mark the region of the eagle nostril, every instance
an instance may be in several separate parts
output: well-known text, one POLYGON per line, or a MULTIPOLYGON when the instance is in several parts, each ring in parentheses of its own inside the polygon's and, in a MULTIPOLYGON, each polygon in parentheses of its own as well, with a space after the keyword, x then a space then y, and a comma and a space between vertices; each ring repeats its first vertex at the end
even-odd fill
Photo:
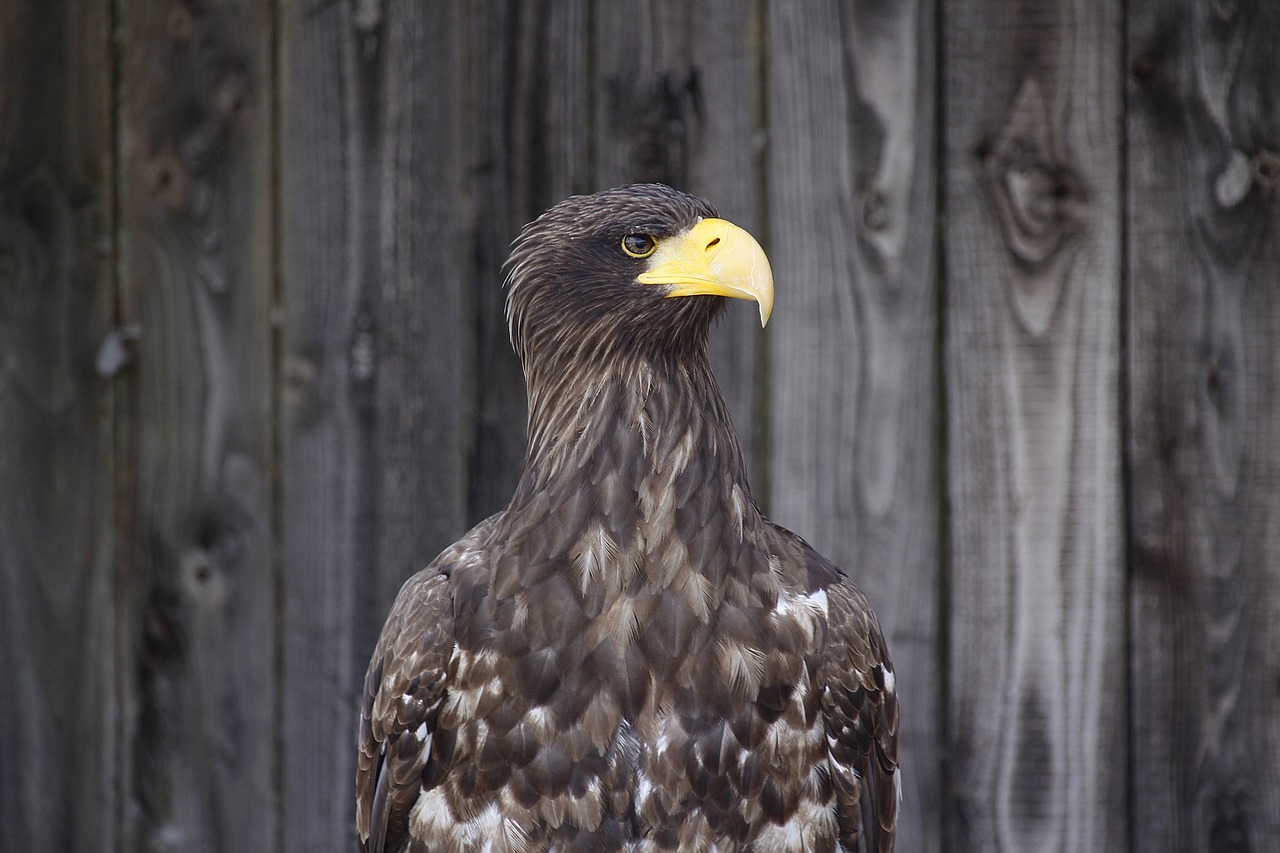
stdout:
POLYGON ((716 246, 720 243, 721 239, 720 237, 716 237, 707 244, 706 249, 709 250, 716 246))

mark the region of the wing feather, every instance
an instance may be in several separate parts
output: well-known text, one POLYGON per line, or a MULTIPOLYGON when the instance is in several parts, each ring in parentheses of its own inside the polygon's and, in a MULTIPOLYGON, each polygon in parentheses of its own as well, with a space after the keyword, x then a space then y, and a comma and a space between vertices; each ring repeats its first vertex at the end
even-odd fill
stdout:
POLYGON ((421 792, 424 773, 428 769, 436 719, 446 693, 449 662, 454 649, 454 613, 450 577, 463 564, 474 565, 485 561, 483 546, 494 519, 487 519, 447 550, 427 568, 411 577, 400 590, 385 624, 366 673, 359 729, 356 781, 357 828, 363 850, 373 853, 398 850, 407 838, 409 812, 421 792))
POLYGON ((357 829, 368 851, 395 850, 402 835, 397 826, 407 820, 407 814, 419 792, 427 757, 423 748, 429 743, 433 718, 443 696, 445 676, 453 644, 448 577, 432 567, 412 577, 400 591, 371 660, 366 679, 361 715, 356 785, 357 799, 357 829))
POLYGON ((828 633, 822 675, 825 686, 822 707, 827 730, 832 776, 836 791, 840 840, 846 850, 858 850, 860 837, 865 851, 892 852, 896 831, 901 782, 898 766, 898 700, 892 667, 877 619, 860 590, 843 577, 828 587, 828 633))

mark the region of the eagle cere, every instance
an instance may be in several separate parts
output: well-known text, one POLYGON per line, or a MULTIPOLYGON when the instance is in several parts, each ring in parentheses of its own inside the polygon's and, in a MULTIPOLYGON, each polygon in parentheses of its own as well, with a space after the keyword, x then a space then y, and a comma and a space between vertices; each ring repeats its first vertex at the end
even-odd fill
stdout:
POLYGON ((860 590, 806 542, 763 517, 751 496, 737 439, 707 360, 708 331, 729 298, 753 300, 765 324, 773 304, 773 278, 760 245, 699 198, 659 185, 635 185, 565 200, 528 225, 515 242, 505 270, 509 327, 529 388, 528 448, 521 479, 507 508, 482 522, 403 585, 369 663, 360 721, 357 784, 357 831, 367 851, 717 850, 750 851, 893 850, 900 788, 896 683, 878 621, 860 590))

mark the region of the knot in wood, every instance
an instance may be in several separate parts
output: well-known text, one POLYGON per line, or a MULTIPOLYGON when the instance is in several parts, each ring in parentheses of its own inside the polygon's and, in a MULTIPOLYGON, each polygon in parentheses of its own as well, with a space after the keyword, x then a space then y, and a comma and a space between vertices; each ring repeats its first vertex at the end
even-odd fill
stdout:
POLYGON ((351 377, 358 381, 368 381, 373 377, 376 359, 376 347, 371 318, 366 315, 361 315, 357 322, 357 328, 350 345, 349 352, 349 368, 351 377))
POLYGON ((189 174, 179 161, 172 147, 166 146, 142 166, 142 184, 154 201, 163 207, 176 212, 184 212, 188 209, 192 195, 192 182, 189 174))
POLYGON ((195 24, 191 11, 186 5, 178 4, 170 9, 166 22, 166 29, 169 39, 176 44, 185 44, 190 41, 194 32, 195 24))
POLYGON ((370 34, 381 25, 383 18, 383 0, 358 0, 354 5, 353 24, 358 31, 363 34, 370 34))
POLYGON ((189 593, 199 595, 210 583, 214 574, 213 562, 210 553, 201 548, 193 548, 184 553, 180 560, 180 572, 189 593))
POLYGON ((108 331, 99 347, 95 357, 95 369, 98 375, 104 378, 112 378, 133 360, 132 343, 141 338, 141 324, 134 323, 108 331))
POLYGON ((1219 206, 1225 209, 1238 205, 1247 195, 1253 182, 1254 172, 1249 158, 1241 151, 1237 149, 1232 151, 1223 170, 1214 181, 1214 196, 1219 206))
POLYGON ((149 670, 161 670, 181 662, 186 656, 186 640, 182 610, 172 589, 157 588, 152 591, 147 604, 141 615, 141 654, 149 670))
POLYGON ((302 356, 292 356, 286 360, 284 371, 284 382, 287 393, 300 395, 307 393, 312 389, 316 376, 316 367, 312 361, 302 356))
POLYGON ((1131 67, 1131 74, 1135 81, 1141 84, 1146 82, 1151 79, 1155 72, 1156 68, 1155 60, 1149 55, 1143 54, 1136 58, 1131 67))
POLYGON ((1021 260, 1030 264, 1040 265, 1058 252, 1068 237, 1080 230, 1080 180, 1066 165, 1034 160, 1000 163, 1001 176, 997 190, 1003 195, 1001 207, 1001 223, 1009 249, 1021 260))
POLYGON ((1258 182, 1264 193, 1269 194, 1280 191, 1280 152, 1262 150, 1255 156, 1255 171, 1258 182))
POLYGON ((863 198, 862 212, 864 226, 871 231, 881 231, 889 225, 889 216, 888 205, 884 193, 877 188, 873 187, 867 190, 863 198))
POLYGON ((1059 135, 1052 123, 1039 86, 1033 78, 1028 78, 1024 83, 1000 133, 988 151, 984 142, 980 162, 984 186, 1009 251, 1021 263, 1037 267, 1047 262, 1060 252, 1071 237, 1082 229, 1087 199, 1082 178, 1059 151, 1059 135))

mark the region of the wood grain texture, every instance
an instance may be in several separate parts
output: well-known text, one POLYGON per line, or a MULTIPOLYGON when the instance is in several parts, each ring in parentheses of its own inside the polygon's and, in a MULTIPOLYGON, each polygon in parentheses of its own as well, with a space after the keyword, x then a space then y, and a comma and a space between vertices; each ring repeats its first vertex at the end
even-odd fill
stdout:
POLYGON ((945 120, 946 382, 951 552, 947 755, 951 757, 947 835, 955 851, 1090 851, 1123 849, 1127 843, 1124 591, 1119 444, 1120 89, 1117 65, 1121 27, 1119 3, 1049 0, 1016 4, 979 0, 947 4, 942 24, 945 120))
POLYGON ((123 848, 132 850, 273 849, 276 829, 272 795, 274 779, 275 601, 272 567, 271 306, 273 288, 270 17, 261 4, 231 0, 189 4, 143 1, 126 4, 121 24, 122 315, 140 326, 128 443, 132 454, 130 543, 123 631, 130 684, 125 725, 127 767, 122 784, 128 798, 123 848))
POLYGON ((1205 5, 1169 0, 1132 5, 1128 29, 1129 113, 1129 431, 1133 584, 1132 612, 1133 786, 1136 851, 1280 850, 1280 446, 1280 118, 1275 86, 1280 76, 1280 7, 1269 3, 1205 5))
POLYGON ((469 479, 468 522, 475 523, 505 506, 514 490, 524 459, 527 410, 522 372, 509 340, 500 268, 522 226, 568 195, 593 191, 590 127, 589 6, 582 0, 514 3, 485 0, 469 4, 466 24, 468 60, 465 161, 473 223, 469 294, 475 326, 474 365, 475 422, 469 479))
POLYGON ((823 2, 274 0, 0 1, 0 482, 11 496, 0 517, 0 850, 351 850, 355 721, 360 680, 389 602, 403 578, 509 498, 524 454, 525 395, 503 315, 499 268, 519 227, 566 195, 633 180, 668 180, 710 198, 766 245, 777 277, 777 310, 763 336, 749 307, 734 304, 713 337, 714 358, 764 508, 847 568, 874 602, 890 638, 904 710, 901 850, 1280 850, 1280 263, 1280 7, 1268 2, 989 0, 823 2), (937 198, 935 149, 947 169, 937 198))
POLYGON ((886 6, 878 3, 770 5, 768 22, 768 234, 777 290, 776 310, 769 330, 771 487, 768 506, 774 519, 798 532, 843 567, 866 590, 885 627, 902 697, 903 801, 899 849, 928 851, 940 849, 941 765, 937 735, 937 569, 938 455, 935 320, 933 4, 916 2, 886 6))
POLYGON ((359 688, 380 627, 400 583, 465 531, 465 458, 471 390, 464 384, 472 341, 465 308, 462 244, 466 234, 462 187, 462 54, 454 35, 460 30, 458 7, 450 2, 287 5, 281 19, 282 386, 281 445, 284 588, 281 760, 283 848, 290 850, 346 850, 354 845, 354 744, 359 688))
POLYGON ((95 350, 108 333, 113 307, 111 101, 109 45, 110 3, 42 3, 20 0, 0 5, 0 486, 6 495, 0 511, 0 737, 0 850, 115 850, 120 809, 115 790, 118 710, 114 648, 114 484, 117 471, 111 443, 112 388, 95 370, 95 350))
MULTIPOLYGON (((761 238, 763 221, 760 152, 762 139, 760 14, 757 4, 727 0, 690 4, 674 0, 629 0, 600 9, 595 18, 595 146, 598 164, 597 184, 600 188, 636 182, 660 182, 704 196, 719 208, 721 215, 761 238)), ((757 413, 758 360, 761 337, 757 312, 740 303, 731 305, 712 335, 712 354, 717 380, 729 406, 751 475, 761 469, 757 458, 764 437, 757 413)))

